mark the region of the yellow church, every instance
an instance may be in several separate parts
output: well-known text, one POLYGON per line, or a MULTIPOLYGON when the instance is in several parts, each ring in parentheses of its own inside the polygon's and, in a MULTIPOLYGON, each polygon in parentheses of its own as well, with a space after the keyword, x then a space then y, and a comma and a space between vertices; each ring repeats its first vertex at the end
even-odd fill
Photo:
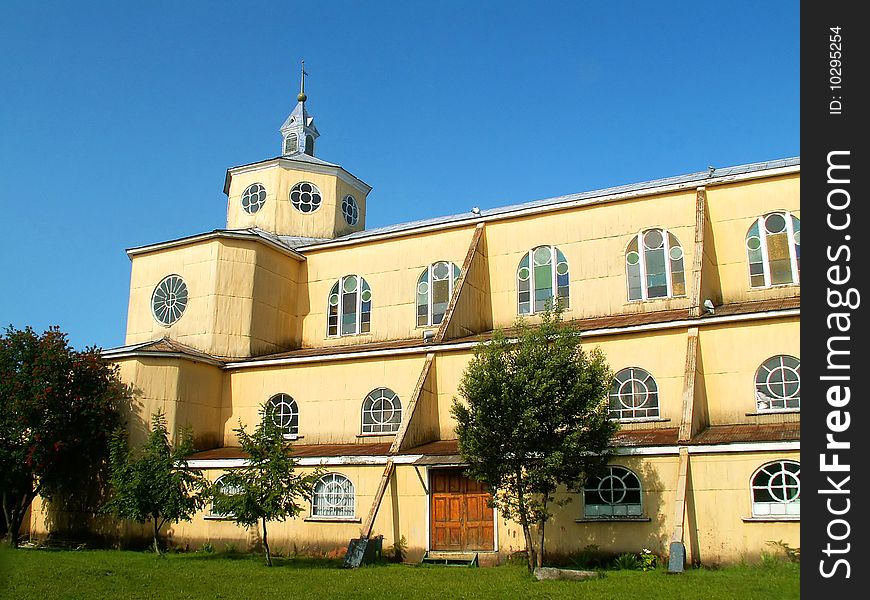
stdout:
MULTIPOLYGON (((486 342, 494 329, 511 327, 520 314, 531 321, 556 297, 566 305, 565 317, 582 328, 584 348, 600 347, 614 374, 609 400, 611 417, 620 423, 608 472, 589 482, 548 524, 547 553, 568 555, 592 544, 613 553, 647 548, 665 556, 672 541, 683 542, 690 562, 716 564, 758 556, 772 539, 799 547, 800 509, 800 166, 798 157, 723 168, 366 230, 366 208, 371 186, 344 168, 316 156, 318 133, 303 90, 281 129, 280 155, 227 169, 224 190, 227 197, 226 228, 127 250, 132 266, 125 346, 104 352, 134 391, 140 422, 162 408, 172 430, 191 425, 200 451, 188 461, 218 483, 223 474, 246 463, 233 432, 240 422, 253 427, 261 404, 272 406, 302 470, 325 469, 302 516, 269 525, 272 548, 319 552, 342 549, 359 534, 383 535, 384 548, 404 538, 407 560, 474 553, 481 564, 495 563, 524 548, 522 529, 489 506, 487 491, 463 473, 450 406, 475 346, 486 342)), ((195 547, 205 542, 245 547, 257 536, 209 507, 191 521, 169 526, 170 543, 195 547)), ((40 512, 34 511, 32 532, 44 530, 40 512)), ((132 428, 131 442, 140 443, 145 429, 132 428)))

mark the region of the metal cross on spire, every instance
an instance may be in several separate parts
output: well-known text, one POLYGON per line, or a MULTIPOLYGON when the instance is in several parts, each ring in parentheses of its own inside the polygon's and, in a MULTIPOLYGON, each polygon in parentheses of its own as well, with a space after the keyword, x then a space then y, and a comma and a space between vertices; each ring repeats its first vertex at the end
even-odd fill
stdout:
POLYGON ((300 92, 297 98, 301 102, 305 102, 307 98, 304 89, 305 77, 307 73, 304 68, 304 58, 301 62, 301 73, 300 92))

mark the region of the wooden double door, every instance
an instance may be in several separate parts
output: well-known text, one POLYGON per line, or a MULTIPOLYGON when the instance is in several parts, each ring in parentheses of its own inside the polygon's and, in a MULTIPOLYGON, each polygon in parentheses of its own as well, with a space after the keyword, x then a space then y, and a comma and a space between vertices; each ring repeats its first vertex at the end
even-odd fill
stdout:
POLYGON ((430 549, 444 551, 494 551, 494 511, 489 505, 491 495, 484 485, 465 476, 462 469, 430 469, 430 528, 431 534, 430 549))

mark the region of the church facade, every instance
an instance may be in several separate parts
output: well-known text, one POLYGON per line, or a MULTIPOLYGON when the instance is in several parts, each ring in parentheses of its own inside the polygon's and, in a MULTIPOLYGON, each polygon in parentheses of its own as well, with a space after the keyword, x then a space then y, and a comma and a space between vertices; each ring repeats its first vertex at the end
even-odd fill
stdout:
MULTIPOLYGON (((800 506, 800 237, 799 158, 743 165, 375 229, 365 229, 369 185, 342 167, 316 157, 317 131, 303 92, 281 128, 281 155, 226 171, 227 228, 127 250, 132 266, 125 346, 104 352, 134 391, 137 410, 131 422, 131 442, 141 442, 150 414, 162 408, 172 431, 191 425, 200 451, 189 462, 214 479, 246 462, 232 430, 243 423, 251 430, 264 403, 273 408, 302 470, 326 470, 301 517, 269 525, 272 548, 323 552, 346 547, 361 531, 384 536, 384 548, 403 539, 412 562, 428 552, 475 552, 482 562, 495 562, 524 547, 521 528, 487 505, 487 491, 463 474, 450 407, 462 374, 477 344, 485 343, 495 328, 510 328, 521 314, 533 323, 548 302, 561 298, 566 316, 582 329, 584 348, 601 347, 615 376, 609 397, 611 417, 621 422, 610 467, 556 512, 547 532, 547 553, 571 554, 593 544, 608 552, 651 550, 665 556, 672 541, 684 542, 689 560, 704 563, 730 562, 759 555, 771 539, 799 546, 800 506)), ((257 536, 209 507, 191 521, 169 527, 168 538, 178 545, 248 545, 257 536)), ((32 532, 44 531, 41 512, 34 511, 32 532)))

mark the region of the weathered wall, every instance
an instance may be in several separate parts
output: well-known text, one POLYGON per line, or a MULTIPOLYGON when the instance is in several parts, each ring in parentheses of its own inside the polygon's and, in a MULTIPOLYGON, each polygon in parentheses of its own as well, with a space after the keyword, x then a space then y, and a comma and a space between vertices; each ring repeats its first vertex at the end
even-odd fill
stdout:
POLYGON ((757 413, 755 401, 755 375, 762 362, 775 355, 790 355, 800 359, 800 329, 799 316, 734 324, 725 324, 703 327, 700 331, 700 341, 704 372, 704 382, 711 425, 750 423, 781 422, 785 420, 799 421, 799 413, 772 413, 756 417, 749 416, 757 413))
POLYGON ((168 337, 214 355, 236 357, 273 352, 293 346, 298 342, 294 337, 299 313, 294 313, 299 265, 298 261, 255 241, 224 239, 215 239, 133 257, 126 343, 131 344, 168 337), (158 322, 152 314, 151 301, 155 288, 163 278, 176 273, 184 279, 189 293, 188 303, 181 317, 168 327, 158 322))
POLYGON ((355 344, 386 340, 421 338, 424 329, 435 329, 430 326, 416 327, 416 287, 419 276, 430 264, 444 260, 462 266, 474 227, 441 232, 324 249, 307 252, 305 286, 300 288, 298 314, 304 314, 302 345, 314 347, 355 344), (337 337, 327 337, 327 318, 328 298, 331 288, 343 276, 353 274, 363 277, 372 289, 371 333, 337 337))
POLYGON ((714 186, 707 188, 708 207, 713 234, 716 241, 715 250, 723 302, 728 303, 786 297, 800 294, 799 285, 789 285, 763 289, 750 289, 749 270, 745 240, 748 231, 755 219, 770 212, 788 210, 800 219, 800 174, 794 174, 779 177, 714 186))
POLYGON ((425 355, 413 355, 409 357, 372 358, 256 368, 231 371, 226 381, 222 418, 224 430, 224 444, 230 446, 237 444, 233 430, 242 422, 250 429, 259 418, 260 405, 277 393, 287 393, 296 400, 299 412, 299 444, 342 444, 392 442, 394 435, 362 435, 361 430, 361 411, 363 402, 368 393, 379 387, 389 388, 399 396, 404 411, 412 393, 425 360, 425 355))
POLYGON ((800 521, 755 522, 743 520, 752 516, 750 485, 752 474, 761 466, 775 460, 800 460, 799 451, 778 452, 743 452, 691 455, 690 464, 689 509, 696 532, 689 532, 697 538, 698 558, 702 564, 731 563, 744 559, 756 559, 764 552, 772 553, 777 551, 767 542, 781 540, 794 548, 800 548, 800 521))
POLYGON ((192 427, 197 450, 209 449, 223 445, 223 432, 221 415, 223 379, 224 375, 218 367, 177 358, 139 357, 118 360, 121 380, 132 387, 133 414, 125 415, 130 433, 130 444, 139 445, 146 439, 152 417, 159 409, 165 414, 169 431, 174 438, 181 427, 192 427))
POLYGON ((277 163, 269 162, 260 167, 241 171, 233 175, 227 201, 227 229, 238 229, 255 227, 281 235, 287 235, 318 238, 331 238, 364 229, 366 197, 362 190, 350 185, 333 174, 313 172, 288 161, 277 163), (294 185, 300 182, 309 182, 317 186, 321 193, 321 207, 311 213, 302 213, 292 205, 289 194, 294 185), (247 187, 254 183, 260 183, 265 187, 267 196, 263 207, 252 215, 244 210, 241 201, 242 196, 247 187), (356 226, 350 227, 342 218, 341 203, 346 194, 353 195, 361 210, 361 218, 356 226))

